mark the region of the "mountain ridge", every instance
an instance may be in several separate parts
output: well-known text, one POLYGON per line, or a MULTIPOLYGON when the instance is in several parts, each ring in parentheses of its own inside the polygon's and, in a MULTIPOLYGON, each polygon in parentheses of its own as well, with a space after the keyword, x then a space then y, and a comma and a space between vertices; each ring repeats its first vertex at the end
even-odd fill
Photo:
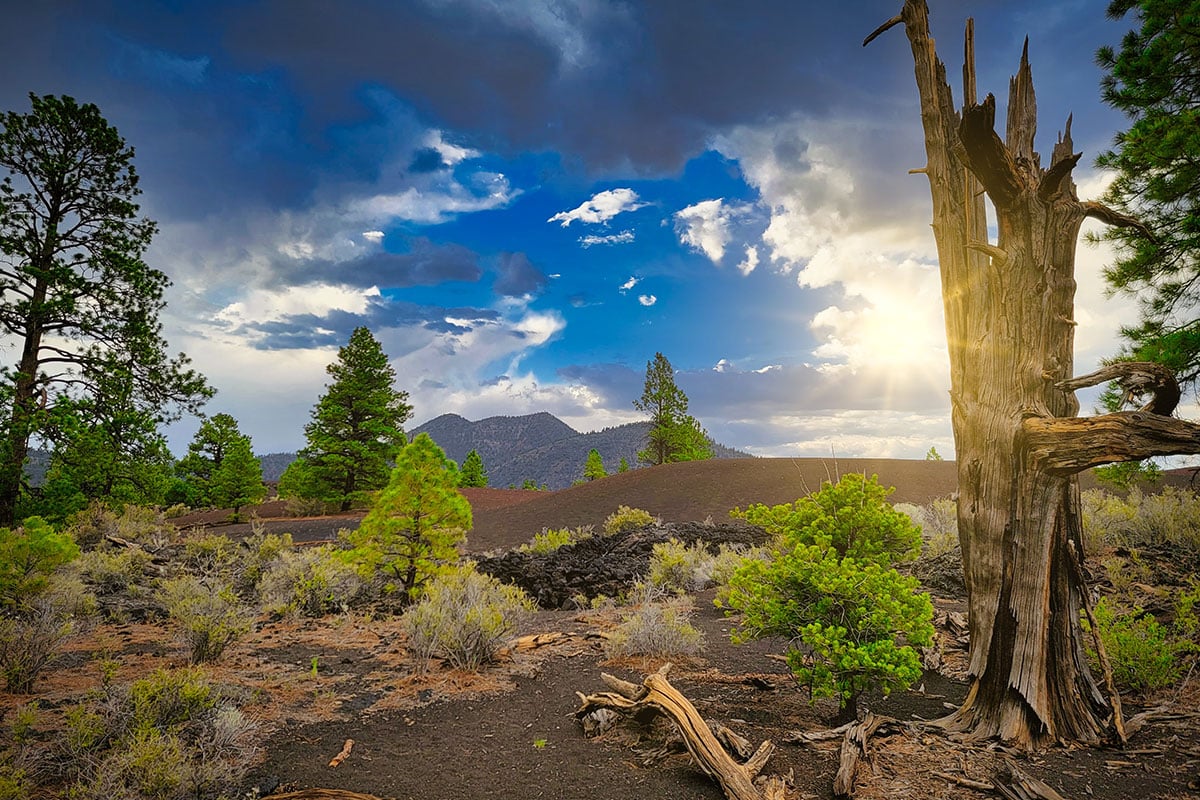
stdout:
MULTIPOLYGON (((551 490, 565 488, 582 479, 584 463, 591 448, 598 450, 608 473, 615 473, 623 457, 631 467, 637 466, 637 451, 643 448, 650 425, 649 421, 630 423, 585 433, 577 431, 548 412, 519 416, 493 416, 473 422, 455 414, 443 414, 409 431, 410 437, 426 432, 449 457, 460 464, 472 448, 480 453, 491 487, 521 486, 528 480, 551 490)), ((715 456, 719 458, 752 458, 747 454, 714 442, 715 456)))

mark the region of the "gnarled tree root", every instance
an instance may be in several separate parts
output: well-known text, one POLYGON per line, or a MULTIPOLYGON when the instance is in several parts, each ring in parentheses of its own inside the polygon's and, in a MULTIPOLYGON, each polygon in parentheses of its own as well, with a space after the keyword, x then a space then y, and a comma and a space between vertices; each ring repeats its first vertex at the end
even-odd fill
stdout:
MULTIPOLYGON (((639 685, 602 673, 601 678, 612 691, 586 695, 578 693, 582 704, 575 716, 583 722, 597 712, 615 712, 628 715, 650 710, 664 715, 676 725, 690 754, 701 769, 718 783, 729 800, 782 800, 787 796, 783 779, 772 777, 758 784, 754 781, 775 749, 770 741, 764 741, 748 759, 739 763, 689 701, 668 682, 667 674, 671 665, 666 663, 658 672, 650 675, 639 685)), ((732 750, 743 750, 745 742, 722 726, 715 726, 732 750)))

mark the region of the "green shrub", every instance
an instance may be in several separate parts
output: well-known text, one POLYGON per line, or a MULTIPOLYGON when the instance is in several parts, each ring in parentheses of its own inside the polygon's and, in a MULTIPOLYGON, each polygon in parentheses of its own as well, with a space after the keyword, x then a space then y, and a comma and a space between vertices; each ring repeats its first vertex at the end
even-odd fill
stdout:
POLYGON ((266 532, 261 523, 252 522, 252 534, 243 540, 243 551, 241 555, 241 570, 237 577, 239 590, 244 593, 251 593, 256 589, 269 566, 295 547, 290 533, 275 534, 266 532))
POLYGON ((79 555, 79 548, 69 533, 58 533, 40 517, 30 517, 17 529, 0 528, 0 611, 11 611, 21 608, 46 588, 50 574, 79 555))
POLYGON ((363 587, 363 581, 358 572, 352 565, 345 563, 328 545, 284 551, 268 565, 259 584, 260 597, 265 610, 280 615, 298 614, 311 617, 319 617, 331 613, 345 611, 363 587))
POLYGON ((253 620, 249 611, 228 583, 207 584, 194 576, 184 575, 164 582, 159 592, 159 597, 167 611, 170 619, 179 626, 183 639, 189 650, 190 663, 195 664, 217 661, 227 647, 250 630, 253 620))
MULTIPOLYGON (((1102 643, 1112 668, 1114 681, 1124 688, 1136 691, 1146 691, 1170 685, 1179 679, 1186 665, 1186 656, 1197 651, 1197 646, 1189 637, 1197 629, 1194 611, 1195 596, 1185 595, 1177 611, 1176 622, 1172 629, 1163 625, 1140 607, 1125 608, 1108 597, 1102 597, 1093 610, 1102 643)), ((1088 653, 1094 666, 1098 666, 1097 653, 1089 646, 1088 653)), ((1082 622, 1086 631, 1091 629, 1085 617, 1082 622)))
POLYGON ((695 609, 692 600, 687 597, 671 595, 661 587, 642 583, 631 594, 629 607, 622 612, 622 621, 609 635, 603 648, 609 657, 641 655, 663 658, 698 655, 704 648, 704 634, 689 622, 695 609))
POLYGON ((769 507, 756 503, 745 510, 733 509, 731 516, 744 519, 779 538, 787 549, 800 545, 835 548, 839 556, 886 565, 914 559, 920 554, 921 530, 907 515, 891 507, 885 500, 893 489, 881 487, 874 475, 869 478, 862 474, 848 473, 835 484, 826 481, 820 490, 793 503, 769 507))
POLYGON ((7 691, 16 694, 32 694, 35 681, 42 671, 53 662, 66 639, 74 632, 75 626, 71 617, 52 604, 39 602, 10 618, 0 618, 0 672, 3 676, 7 691))
POLYGON ((531 600, 518 588, 476 571, 473 562, 438 575, 429 582, 421 599, 403 613, 403 625, 409 639, 409 647, 423 663, 436 656, 446 659, 454 667, 471 670, 492 661, 506 639, 512 636, 519 625, 535 608, 531 600))
POLYGON ((648 583, 669 590, 685 592, 702 590, 707 585, 709 572, 708 567, 713 559, 703 542, 698 541, 689 546, 677 539, 671 538, 664 542, 654 544, 650 558, 647 579, 648 583))
POLYGON ((854 711, 859 693, 876 687, 885 694, 905 688, 922 675, 920 657, 913 648, 932 644, 932 605, 927 594, 918 593, 918 581, 875 563, 840 557, 834 547, 798 543, 792 549, 778 553, 771 562, 747 560, 732 577, 726 603, 744 615, 733 634, 735 642, 775 637, 788 642, 787 660, 791 670, 801 684, 808 687, 812 697, 837 697, 843 706, 854 711))
POLYGON ((948 498, 939 498, 924 506, 905 503, 895 504, 894 509, 905 514, 921 529, 922 541, 922 556, 935 557, 952 551, 959 547, 956 500, 948 498))
POLYGON ((126 687, 108 687, 105 693, 66 712, 66 729, 60 741, 61 752, 74 781, 67 794, 76 800, 98 800, 112 798, 171 800, 204 797, 228 797, 237 790, 258 751, 256 726, 228 701, 199 668, 159 671, 126 687))
POLYGON ((164 514, 152 508, 128 505, 118 514, 99 501, 93 501, 87 508, 72 516, 66 530, 82 545, 90 548, 98 545, 107 538, 112 537, 156 549, 174 542, 178 535, 177 529, 166 521, 164 514))
POLYGON ((545 554, 553 552, 563 547, 573 545, 591 538, 592 534, 590 526, 573 529, 545 529, 540 533, 535 535, 531 541, 518 547, 518 551, 538 554, 545 554))
POLYGON ((1094 489, 1083 493, 1083 522, 1086 546, 1093 552, 1107 545, 1134 547, 1143 547, 1166 544, 1182 547, 1200 553, 1200 500, 1193 492, 1169 486, 1154 494, 1144 494, 1135 487, 1124 500, 1094 489))
POLYGON ((151 565, 152 555, 139 547, 133 547, 111 550, 94 550, 83 553, 73 565, 85 583, 91 587, 96 593, 104 595, 115 595, 127 592, 131 587, 145 582, 147 568, 151 565))
POLYGON ((240 564, 243 557, 234 541, 222 534, 198 531, 185 540, 184 564, 191 571, 208 576, 232 573, 240 564))
POLYGON ((625 505, 620 505, 617 511, 607 517, 604 524, 604 533, 611 536, 629 530, 659 524, 660 520, 655 517, 645 510, 633 508, 625 505))

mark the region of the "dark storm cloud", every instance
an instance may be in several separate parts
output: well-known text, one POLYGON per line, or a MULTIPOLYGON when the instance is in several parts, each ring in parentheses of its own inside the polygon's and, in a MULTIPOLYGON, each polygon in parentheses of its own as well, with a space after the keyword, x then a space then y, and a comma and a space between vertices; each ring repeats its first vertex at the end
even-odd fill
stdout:
POLYGON ((479 255, 458 244, 438 245, 422 237, 413 241, 410 251, 403 253, 378 252, 347 261, 310 260, 297 266, 291 262, 280 265, 277 269, 279 276, 293 283, 329 282, 363 288, 375 286, 390 288, 418 286, 434 286, 450 281, 475 282, 481 277, 482 271, 478 264, 479 255))
POLYGON ((518 297, 539 293, 549 279, 544 272, 533 265, 524 253, 501 253, 497 265, 497 277, 492 289, 499 295, 506 297, 518 297))
POLYGON ((364 326, 376 330, 391 328, 422 328, 437 333, 466 333, 473 329, 475 324, 486 324, 499 318, 497 312, 488 309, 448 308, 381 299, 374 299, 363 313, 334 310, 325 315, 305 314, 290 315, 280 320, 246 323, 238 328, 235 333, 250 334, 255 348, 262 350, 299 349, 343 345, 356 327, 364 326), (456 322, 447 322, 448 316, 456 322))
POLYGON ((895 12, 895 3, 878 1, 822 7, 819 24, 809 3, 758 4, 731 24, 729 7, 685 1, 639 4, 561 4, 562 30, 538 33, 523 6, 473 7, 467 3, 340 4, 334 12, 321 0, 269 0, 234 12, 226 43, 241 68, 256 72, 288 67, 311 98, 307 112, 326 118, 354 114, 354 88, 366 74, 455 130, 491 130, 515 149, 558 149, 583 158, 593 170, 628 165, 644 170, 671 171, 704 148, 714 129, 784 115, 798 108, 819 114, 836 102, 853 103, 863 99, 849 89, 849 73, 867 69, 859 47, 863 35, 895 12))

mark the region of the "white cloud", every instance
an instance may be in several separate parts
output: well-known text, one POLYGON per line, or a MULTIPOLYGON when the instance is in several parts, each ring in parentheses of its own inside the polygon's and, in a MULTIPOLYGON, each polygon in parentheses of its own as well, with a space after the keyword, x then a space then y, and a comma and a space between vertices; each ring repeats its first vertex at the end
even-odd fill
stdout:
POLYGON ((469 188, 452 179, 444 179, 441 183, 425 187, 409 187, 401 191, 376 194, 351 203, 348 208, 352 214, 371 221, 398 220, 428 224, 439 224, 447 221, 457 214, 483 211, 506 206, 521 193, 511 187, 505 175, 488 172, 478 172, 471 176, 473 187, 469 188))
POLYGON ((658 299, 654 294, 644 294, 643 295, 639 295, 638 300, 642 306, 649 307, 655 305, 658 299))
POLYGON ((759 262, 759 256, 757 247, 752 245, 747 245, 745 249, 745 258, 737 265, 737 269, 744 275, 748 275, 754 271, 759 262))
POLYGON ((241 300, 226 305, 214 315, 214 320, 231 325, 237 325, 249 322, 259 323, 282 320, 292 316, 306 314, 322 317, 333 311, 342 311, 354 314, 363 314, 371 302, 378 299, 381 293, 377 286, 364 289, 323 284, 314 284, 301 287, 293 286, 277 290, 265 289, 250 290, 241 300))
POLYGON ((712 367, 713 371, 720 372, 725 372, 731 369, 734 365, 727 359, 722 358, 712 367))
POLYGON ((587 235, 582 237, 578 240, 582 247, 587 248, 597 245, 610 244, 619 244, 632 242, 636 238, 632 230, 626 230, 615 234, 605 235, 587 235))
POLYGON ((725 204, 723 197, 699 202, 680 210, 674 215, 676 232, 681 242, 706 256, 715 264, 719 264, 732 237, 731 226, 737 218, 747 213, 750 207, 745 204, 725 204))
POLYGON ((600 192, 574 209, 557 213, 548 219, 547 222, 560 222, 562 227, 567 227, 574 221, 593 224, 606 223, 619 214, 639 209, 648 204, 639 201, 639 196, 634 190, 627 188, 619 188, 600 192))
POLYGON ((627 281, 620 286, 620 291, 623 293, 633 289, 640 281, 640 279, 632 275, 627 281))
POLYGON ((476 158, 481 155, 480 151, 456 145, 445 140, 443 131, 434 129, 428 132, 424 139, 424 145, 438 152, 445 164, 452 167, 466 160, 476 158))
POLYGON ((363 238, 373 243, 377 244, 381 243, 385 236, 384 232, 377 230, 372 230, 361 233, 363 238))

